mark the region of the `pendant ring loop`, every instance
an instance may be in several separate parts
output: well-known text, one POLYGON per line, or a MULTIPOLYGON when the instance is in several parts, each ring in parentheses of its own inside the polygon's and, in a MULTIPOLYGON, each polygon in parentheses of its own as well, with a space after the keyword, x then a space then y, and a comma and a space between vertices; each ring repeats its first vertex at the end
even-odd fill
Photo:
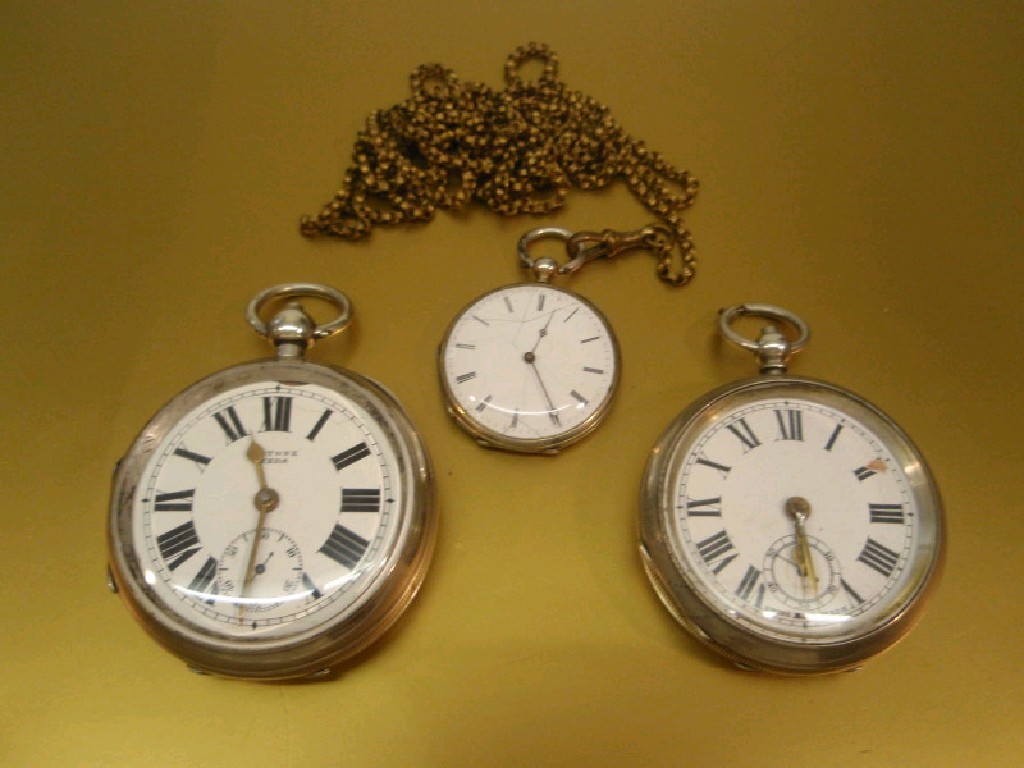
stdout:
POLYGON ((789 352, 794 353, 805 347, 810 338, 810 330, 807 324, 798 316, 792 312, 783 308, 772 305, 749 303, 726 308, 719 311, 719 329, 723 336, 731 342, 745 349, 756 352, 760 351, 762 347, 761 342, 746 338, 732 329, 731 324, 739 316, 753 316, 785 322, 798 332, 797 338, 788 344, 789 352))
POLYGON ((270 302, 292 297, 307 297, 321 299, 333 305, 338 311, 338 315, 332 320, 326 323, 317 324, 313 331, 313 338, 319 340, 339 332, 347 326, 351 317, 351 303, 347 296, 339 290, 325 285, 312 283, 284 283, 267 288, 256 295, 249 303, 246 310, 246 316, 249 323, 259 335, 270 338, 271 334, 266 323, 260 317, 261 309, 270 302))

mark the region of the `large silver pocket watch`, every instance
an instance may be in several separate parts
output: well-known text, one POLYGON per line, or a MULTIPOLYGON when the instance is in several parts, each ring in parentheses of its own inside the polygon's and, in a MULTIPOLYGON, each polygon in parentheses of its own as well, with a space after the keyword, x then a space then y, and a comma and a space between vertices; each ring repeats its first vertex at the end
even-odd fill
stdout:
POLYGON ((819 673, 854 667, 902 638, 916 621, 939 572, 944 552, 943 513, 937 486, 921 453, 895 422, 863 398, 833 384, 787 374, 785 361, 809 341, 809 329, 799 317, 779 307, 748 304, 722 311, 718 324, 726 339, 758 354, 762 374, 717 388, 688 406, 666 429, 650 454, 643 483, 639 534, 642 562, 661 600, 677 620, 705 644, 743 666, 780 673, 819 673), (743 337, 731 327, 736 317, 756 315, 792 326, 798 337, 792 342, 773 324, 765 328, 757 342, 743 337))
POLYGON ((115 470, 107 536, 112 585, 144 628, 157 641, 197 671, 238 678, 277 679, 301 677, 323 672, 372 643, 398 619, 418 590, 428 566, 436 527, 431 466, 426 450, 395 396, 372 380, 351 371, 306 361, 303 355, 312 342, 343 330, 350 318, 350 303, 342 292, 316 284, 284 284, 264 290, 249 303, 246 316, 255 330, 276 344, 276 358, 240 364, 212 374, 173 397, 144 427, 115 470), (335 305, 337 318, 317 326, 295 297, 315 297, 335 305), (264 308, 288 300, 267 324, 260 316, 264 308))

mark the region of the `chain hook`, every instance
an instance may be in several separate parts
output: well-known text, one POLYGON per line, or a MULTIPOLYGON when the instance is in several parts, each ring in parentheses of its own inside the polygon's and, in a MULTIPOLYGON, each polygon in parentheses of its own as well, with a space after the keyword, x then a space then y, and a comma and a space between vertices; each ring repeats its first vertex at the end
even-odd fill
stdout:
POLYGON ((623 232, 607 229, 600 232, 577 232, 567 242, 567 250, 573 258, 559 269, 559 274, 574 274, 586 264, 600 258, 612 258, 624 252, 635 249, 649 249, 655 232, 653 226, 646 226, 633 231, 623 232))
POLYGON ((648 225, 636 230, 625 232, 608 229, 599 232, 591 231, 574 232, 560 227, 542 227, 528 231, 520 238, 517 249, 520 265, 525 269, 535 269, 542 260, 530 258, 529 250, 533 243, 542 239, 556 239, 564 241, 569 260, 556 269, 557 274, 574 274, 587 264, 597 259, 612 258, 627 251, 638 249, 655 251, 662 258, 666 231, 656 226, 648 225))

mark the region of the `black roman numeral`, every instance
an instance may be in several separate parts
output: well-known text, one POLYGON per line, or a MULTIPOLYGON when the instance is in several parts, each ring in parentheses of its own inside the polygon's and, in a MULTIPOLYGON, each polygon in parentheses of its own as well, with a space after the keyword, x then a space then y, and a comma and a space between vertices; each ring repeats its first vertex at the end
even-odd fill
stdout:
POLYGON ((314 441, 326 423, 333 413, 330 409, 325 409, 306 437, 307 440, 314 441))
POLYGON ((841 578, 840 581, 841 588, 858 604, 863 604, 864 600, 849 584, 845 579, 841 578))
POLYGON ((703 457, 697 457, 696 463, 715 469, 723 473, 723 475, 728 476, 728 474, 731 470, 731 467, 718 463, 703 457))
POLYGON ((163 559, 168 562, 169 569, 173 571, 199 550, 199 541, 194 522, 190 520, 157 536, 157 545, 163 559))
POLYGON ((464 383, 471 380, 475 378, 477 374, 474 370, 466 373, 456 376, 456 382, 460 384, 464 383))
POLYGON ((196 464, 200 471, 203 471, 210 462, 211 458, 188 450, 183 447, 179 447, 174 450, 173 455, 184 458, 196 464))
POLYGON ((377 488, 368 489, 344 488, 341 491, 341 502, 340 511, 344 513, 352 512, 357 513, 379 513, 381 503, 381 491, 377 488))
POLYGON ((225 409, 215 414, 214 418, 227 437, 229 444, 248 434, 241 422, 233 406, 230 406, 225 409))
POLYGON ((164 493, 156 493, 154 501, 154 511, 163 512, 192 512, 195 489, 188 489, 179 491, 164 493))
POLYGON ((735 592, 736 595, 745 601, 749 599, 760 577, 761 573, 758 569, 753 566, 749 566, 735 592))
POLYGON ((204 563, 190 583, 188 588, 195 592, 203 594, 207 593, 217 574, 217 560, 210 556, 204 563))
POLYGON ((361 442, 333 456, 331 460, 334 465, 335 469, 339 471, 371 455, 370 450, 365 442, 361 442))
POLYGON ((902 525, 905 521, 903 505, 899 504, 883 503, 871 503, 869 506, 869 519, 871 523, 898 524, 902 525))
POLYGON ((786 440, 803 441, 802 411, 797 410, 775 410, 775 413, 779 428, 780 434, 779 440, 786 440))
POLYGON ((307 589, 312 599, 317 600, 322 596, 322 594, 319 589, 308 574, 304 572, 302 575, 301 580, 304 588, 307 589))
POLYGON ((891 576, 899 561, 899 554, 869 537, 863 549, 856 559, 887 578, 891 576))
POLYGON ((347 568, 352 569, 359 562, 369 546, 368 541, 344 526, 337 524, 327 540, 318 551, 347 568))
POLYGON ((863 481, 878 473, 874 470, 866 466, 855 468, 854 473, 858 481, 863 481))
POLYGON ((691 517, 721 517, 722 513, 721 504, 721 496, 717 497, 704 499, 691 499, 686 502, 687 515, 691 517))
POLYGON ((754 433, 744 418, 740 418, 737 423, 727 425, 728 430, 736 437, 738 438, 745 447, 745 451, 752 450, 762 444, 754 433))
POLYGON ((719 573, 738 555, 734 554, 726 556, 729 551, 733 549, 733 545, 724 529, 697 543, 698 552, 707 565, 712 568, 714 575, 719 573))
POLYGON ((261 431, 276 431, 291 432, 292 397, 283 396, 275 396, 273 397, 263 397, 263 422, 261 431))
POLYGON ((844 425, 838 424, 831 434, 824 448, 826 451, 831 452, 840 434, 844 427, 844 425))

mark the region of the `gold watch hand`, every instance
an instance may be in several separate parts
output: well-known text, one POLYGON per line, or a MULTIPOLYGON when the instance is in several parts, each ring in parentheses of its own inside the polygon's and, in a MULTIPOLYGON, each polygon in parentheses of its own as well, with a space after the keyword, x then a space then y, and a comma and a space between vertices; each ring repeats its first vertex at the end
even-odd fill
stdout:
POLYGON ((253 464, 255 470, 260 491, 266 490, 267 486, 263 462, 265 455, 264 449, 255 440, 255 438, 251 438, 250 444, 246 452, 246 459, 253 464))
POLYGON ((806 532, 805 523, 811 512, 810 502, 801 497, 791 497, 785 501, 785 512, 794 520, 798 562, 801 567, 801 577, 807 579, 804 584, 810 583, 814 595, 818 594, 818 581, 815 570, 811 550, 806 532))
MULTIPOLYGON (((263 463, 266 451, 252 438, 246 453, 246 459, 253 464, 256 473, 259 489, 252 499, 258 514, 254 536, 240 593, 240 598, 244 598, 255 576, 256 566, 259 544, 265 524, 266 514, 278 506, 279 498, 277 492, 267 486, 263 463)), ((237 609, 238 620, 240 624, 244 617, 245 605, 244 600, 239 602, 237 609)))

